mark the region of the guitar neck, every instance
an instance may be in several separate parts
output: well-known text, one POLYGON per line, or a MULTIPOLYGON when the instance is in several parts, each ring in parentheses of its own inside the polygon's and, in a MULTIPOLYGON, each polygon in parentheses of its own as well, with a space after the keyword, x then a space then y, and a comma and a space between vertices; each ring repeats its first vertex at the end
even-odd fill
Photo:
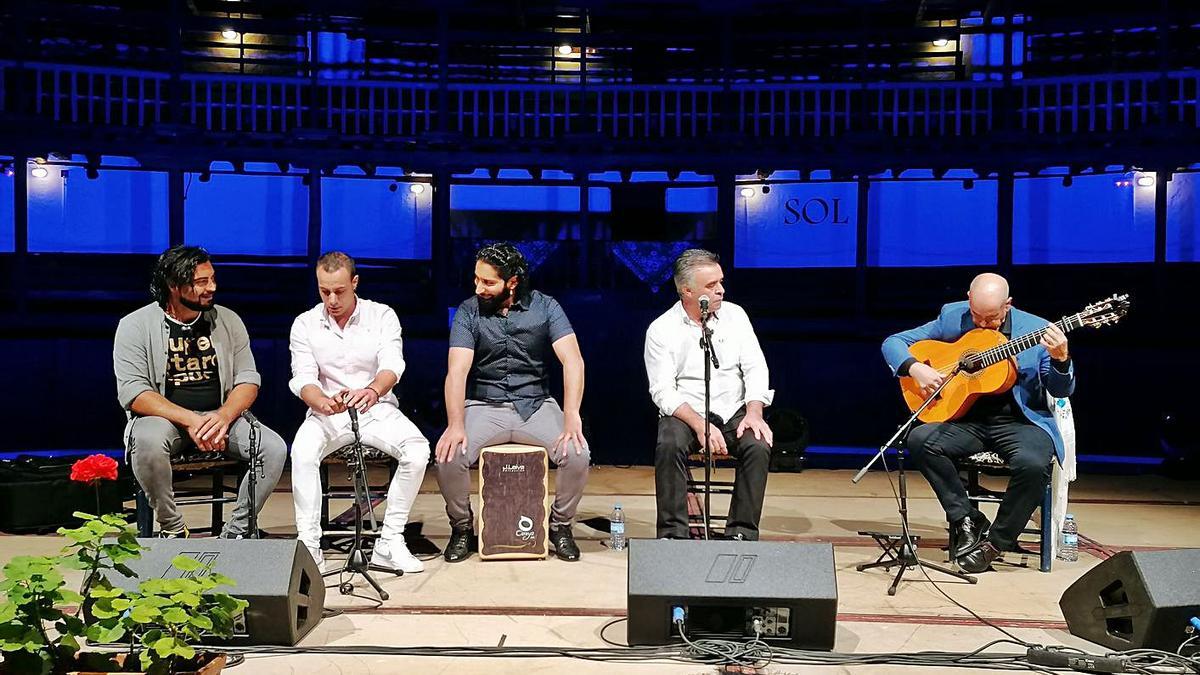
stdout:
MULTIPOLYGON (((983 367, 987 367, 1013 357, 1039 344, 1047 328, 1042 328, 1009 341, 1004 344, 985 351, 977 355, 983 367)), ((1065 333, 1078 328, 1083 325, 1079 313, 1062 318, 1053 324, 1065 333)))

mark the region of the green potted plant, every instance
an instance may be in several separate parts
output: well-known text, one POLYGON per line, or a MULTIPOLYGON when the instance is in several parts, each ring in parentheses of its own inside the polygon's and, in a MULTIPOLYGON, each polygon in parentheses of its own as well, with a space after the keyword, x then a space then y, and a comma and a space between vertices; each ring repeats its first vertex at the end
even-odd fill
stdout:
MULTIPOLYGON (((0 594, 0 673, 143 672, 159 674, 194 672, 209 675, 220 671, 225 662, 224 654, 198 653, 193 645, 205 636, 230 637, 236 616, 249 605, 215 589, 234 585, 233 581, 192 558, 177 556, 172 562, 185 576, 175 579, 150 579, 142 581, 135 592, 114 587, 104 573, 109 571, 129 577, 136 576, 125 563, 140 556, 143 549, 136 540, 136 529, 121 516, 110 514, 99 516, 76 512, 82 526, 58 530, 69 542, 59 556, 18 556, 4 566, 0 594), (128 640, 129 649, 123 653, 84 651, 79 646, 84 638, 103 645, 128 640), (62 567, 85 571, 80 593, 66 588, 62 567), (81 616, 85 604, 89 609, 87 622, 81 616)), ((115 479, 115 461, 111 466, 92 457, 76 463, 83 466, 71 478, 97 486, 100 479, 115 479)))

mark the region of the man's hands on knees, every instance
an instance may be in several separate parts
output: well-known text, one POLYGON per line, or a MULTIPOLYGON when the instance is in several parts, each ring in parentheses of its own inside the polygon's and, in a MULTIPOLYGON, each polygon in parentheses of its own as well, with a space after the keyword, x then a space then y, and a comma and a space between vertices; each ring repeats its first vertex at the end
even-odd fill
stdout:
POLYGON ((741 438, 744 431, 749 430, 753 433, 755 438, 759 440, 765 441, 768 447, 773 447, 773 434, 770 428, 763 418, 761 414, 749 410, 736 429, 736 437, 741 438))
MULTIPOLYGON (((707 425, 709 432, 709 445, 714 455, 728 455, 729 453, 725 438, 721 430, 710 422, 707 425)), ((701 421, 696 423, 692 428, 702 448, 704 444, 705 424, 701 421)))
POLYGON ((199 450, 207 452, 219 452, 225 450, 229 427, 231 426, 234 420, 220 410, 203 414, 196 414, 194 418, 187 426, 188 435, 199 450))
POLYGON ((552 449, 552 459, 559 465, 565 465, 569 460, 573 446, 575 456, 580 456, 587 444, 582 432, 582 420, 578 411, 566 411, 564 415, 564 426, 563 431, 556 440, 552 449))
POLYGON ((452 460, 455 452, 460 452, 465 455, 467 439, 465 432, 465 428, 461 426, 453 425, 446 429, 438 441, 435 448, 435 455, 437 463, 446 463, 452 460))

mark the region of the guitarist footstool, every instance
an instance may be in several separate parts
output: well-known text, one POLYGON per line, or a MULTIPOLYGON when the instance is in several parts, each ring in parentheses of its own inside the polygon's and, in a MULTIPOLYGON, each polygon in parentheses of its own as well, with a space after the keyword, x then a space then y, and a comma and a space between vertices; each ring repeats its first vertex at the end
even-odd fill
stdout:
POLYGON ((549 500, 548 493, 548 461, 546 449, 538 446, 507 444, 482 448, 479 460, 480 495, 479 536, 479 554, 481 559, 545 559, 548 553, 549 500))

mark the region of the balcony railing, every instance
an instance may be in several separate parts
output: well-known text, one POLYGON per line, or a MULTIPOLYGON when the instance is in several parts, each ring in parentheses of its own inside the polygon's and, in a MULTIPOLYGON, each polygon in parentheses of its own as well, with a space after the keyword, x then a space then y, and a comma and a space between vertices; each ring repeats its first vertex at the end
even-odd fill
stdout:
POLYGON ((718 134, 764 139, 818 138, 865 132, 895 137, 969 137, 1004 130, 1042 135, 1125 132, 1157 125, 1200 127, 1200 72, 1140 73, 1019 80, 1008 85, 998 82, 955 82, 753 85, 607 85, 603 86, 460 84, 337 81, 222 74, 184 74, 175 79, 166 73, 70 65, 0 62, 0 111, 11 117, 40 119, 64 124, 145 127, 164 123, 191 126, 201 131, 287 134, 301 128, 361 137, 414 139, 436 131, 477 139, 555 139, 578 134, 632 141, 706 138, 718 134))

